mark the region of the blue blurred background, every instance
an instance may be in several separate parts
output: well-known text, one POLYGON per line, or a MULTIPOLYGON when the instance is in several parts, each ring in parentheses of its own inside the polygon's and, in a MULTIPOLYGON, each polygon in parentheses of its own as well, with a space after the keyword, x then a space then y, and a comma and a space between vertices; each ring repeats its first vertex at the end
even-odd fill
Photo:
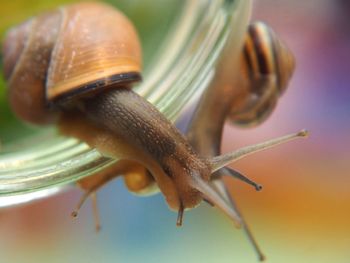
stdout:
MULTIPOLYGON (((297 69, 290 86, 273 114, 263 125, 253 129, 244 129, 228 126, 224 130, 223 151, 227 151, 243 146, 304 128, 310 129, 311 135, 308 139, 294 142, 250 157, 239 162, 233 166, 265 186, 262 192, 257 192, 237 181, 227 181, 269 262, 330 262, 345 263, 350 261, 350 178, 350 91, 349 87, 350 75, 350 36, 349 32, 350 6, 348 1, 320 0, 289 1, 285 0, 256 0, 254 4, 253 18, 268 22, 296 54, 297 69)), ((237 230, 224 215, 204 204, 192 211, 185 213, 184 226, 180 228, 175 227, 176 215, 169 211, 161 195, 147 198, 135 197, 126 190, 122 181, 116 180, 98 193, 99 206, 102 219, 102 232, 95 234, 92 213, 89 205, 85 206, 76 220, 72 220, 70 213, 81 195, 80 189, 74 189, 49 198, 24 205, 0 210, 0 262, 211 262, 258 262, 242 231, 237 230)), ((40 9, 56 5, 55 1, 14 1, 1 5, 1 30, 40 9)), ((166 7, 165 1, 153 1, 159 8, 166 7)))

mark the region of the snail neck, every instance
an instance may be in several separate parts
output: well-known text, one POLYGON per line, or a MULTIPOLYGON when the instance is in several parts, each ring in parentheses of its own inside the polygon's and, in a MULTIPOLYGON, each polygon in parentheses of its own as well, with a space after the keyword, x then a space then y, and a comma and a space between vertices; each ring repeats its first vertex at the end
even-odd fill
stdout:
MULTIPOLYGON (((135 156, 128 156, 128 157, 140 162, 152 173, 160 189, 164 194, 171 208, 178 210, 181 203, 186 208, 191 208, 199 204, 202 198, 199 192, 193 188, 190 182, 194 176, 199 176, 206 181, 208 181, 211 173, 211 169, 208 163, 197 156, 182 134, 151 104, 143 98, 128 88, 120 88, 111 90, 98 94, 93 98, 84 100, 83 105, 83 110, 89 120, 98 126, 102 127, 131 148, 128 152, 133 152, 135 156)), ((114 156, 120 158, 124 156, 114 156)))

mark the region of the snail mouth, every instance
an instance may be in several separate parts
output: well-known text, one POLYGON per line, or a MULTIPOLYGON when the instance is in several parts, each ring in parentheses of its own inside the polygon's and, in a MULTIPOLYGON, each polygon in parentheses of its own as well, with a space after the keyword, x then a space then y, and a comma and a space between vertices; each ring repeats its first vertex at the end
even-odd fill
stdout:
MULTIPOLYGON (((54 108, 57 106, 65 105, 73 101, 73 102, 83 97, 92 97, 98 93, 105 90, 118 87, 127 87, 134 82, 138 82, 142 80, 141 74, 138 72, 128 72, 126 73, 120 73, 105 77, 82 84, 71 89, 61 93, 51 98, 48 107, 50 108, 54 108)), ((63 91, 65 89, 62 87, 63 91)))

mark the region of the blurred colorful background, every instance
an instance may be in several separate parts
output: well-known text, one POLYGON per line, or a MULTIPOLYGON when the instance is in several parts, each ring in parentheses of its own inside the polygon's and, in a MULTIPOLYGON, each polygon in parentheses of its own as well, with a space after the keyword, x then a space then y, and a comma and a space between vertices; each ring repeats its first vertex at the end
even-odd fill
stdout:
MULTIPOLYGON (((349 32, 350 10, 348 0, 307 0, 301 1, 279 0, 255 0, 252 18, 267 21, 296 54, 297 70, 288 90, 280 101, 276 110, 265 123, 255 129, 242 129, 228 125, 224 130, 223 152, 305 128, 312 133, 308 139, 293 142, 239 161, 233 166, 265 186, 260 193, 237 181, 227 180, 232 192, 265 254, 269 262, 290 262, 345 263, 350 261, 350 91, 349 87, 350 36, 349 32)), ((169 211, 161 195, 145 198, 141 198, 131 195, 125 188, 122 181, 116 180, 100 191, 98 197, 102 221, 102 232, 95 234, 92 213, 89 205, 85 206, 78 218, 74 220, 69 215, 82 193, 76 188, 49 198, 24 205, 0 209, 0 262, 202 262, 258 262, 255 255, 242 231, 237 230, 224 215, 204 204, 192 211, 185 213, 183 228, 175 227, 176 214, 169 211)), ((121 1, 119 7, 126 12, 137 9, 127 6, 142 3, 138 13, 128 14, 136 23, 142 39, 146 39, 146 33, 163 34, 176 12, 167 11, 180 5, 178 1, 121 1), (149 16, 149 24, 137 23, 138 15, 149 16), (168 12, 161 20, 155 13, 168 12)), ((35 1, 13 0, 0 5, 0 31, 2 35, 8 27, 42 10, 67 1, 35 1)), ((11 140, 16 136, 20 124, 14 124, 12 132, 0 133, 2 137, 11 140)), ((0 106, 0 118, 13 119, 6 106, 0 106)), ((148 41, 142 43, 147 51, 156 42, 148 41)), ((4 103, 4 91, 1 89, 0 100, 4 103)), ((158 39, 156 35, 147 39, 158 39)))

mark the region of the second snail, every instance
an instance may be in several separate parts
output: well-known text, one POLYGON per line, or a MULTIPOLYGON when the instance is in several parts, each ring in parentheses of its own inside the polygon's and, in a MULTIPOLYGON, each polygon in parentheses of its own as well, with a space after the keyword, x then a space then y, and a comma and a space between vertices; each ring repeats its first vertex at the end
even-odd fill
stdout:
POLYGON ((132 84, 141 80, 141 47, 135 28, 125 16, 114 8, 102 3, 79 3, 62 7, 35 17, 8 31, 3 45, 4 73, 7 83, 9 100, 13 111, 23 121, 40 125, 56 125, 62 134, 80 139, 104 155, 119 160, 116 164, 103 171, 83 179, 77 183, 85 192, 73 215, 77 215, 79 209, 87 197, 95 198, 96 191, 112 179, 122 176, 129 190, 134 193, 144 195, 161 192, 171 209, 178 212, 177 225, 181 225, 184 211, 195 207, 205 200, 229 216, 236 226, 244 228, 258 253, 260 260, 264 258, 251 235, 247 226, 234 204, 222 179, 226 175, 232 176, 248 183, 260 190, 260 186, 237 171, 225 166, 247 155, 306 135, 305 131, 285 136, 259 144, 245 147, 220 156, 221 133, 225 118, 229 115, 232 121, 243 124, 259 123, 265 119, 274 107, 279 95, 286 87, 294 68, 293 57, 290 52, 278 39, 267 26, 261 23, 253 24, 249 27, 241 58, 242 83, 246 88, 239 101, 229 97, 217 108, 210 107, 222 94, 210 95, 210 89, 205 93, 192 120, 186 137, 151 104, 132 90, 132 84), (208 131, 214 131, 208 136, 208 131))

